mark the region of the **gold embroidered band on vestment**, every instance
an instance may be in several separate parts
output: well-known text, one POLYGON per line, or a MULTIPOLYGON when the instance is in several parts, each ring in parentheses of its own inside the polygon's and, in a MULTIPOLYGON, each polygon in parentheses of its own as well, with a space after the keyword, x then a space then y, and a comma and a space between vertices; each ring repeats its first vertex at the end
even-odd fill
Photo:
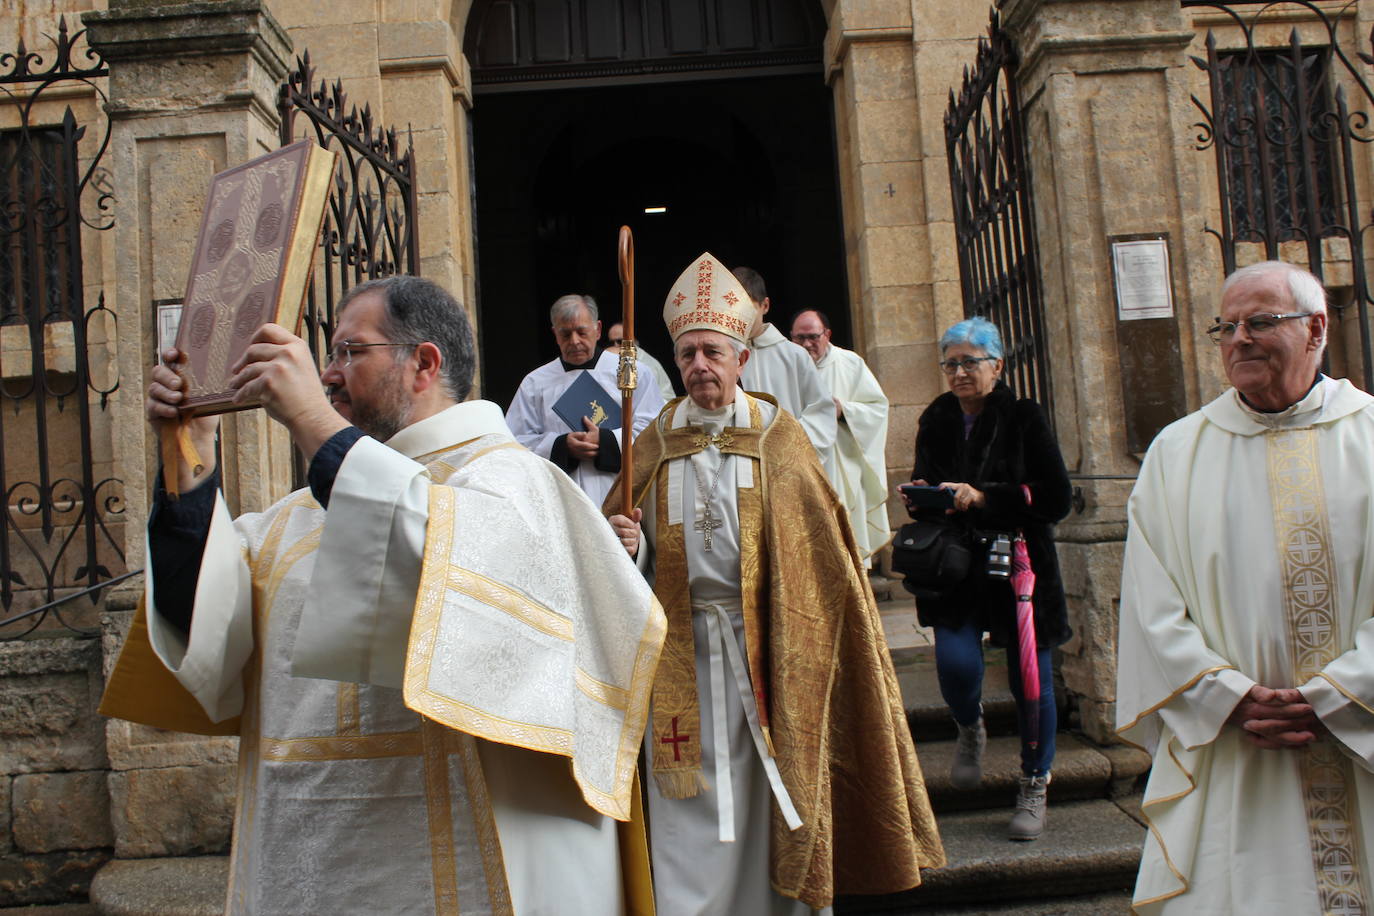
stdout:
POLYGON ((435 914, 447 916, 457 916, 461 912, 459 903, 456 855, 454 840, 453 807, 450 788, 448 751, 444 726, 427 719, 422 719, 420 734, 423 750, 425 791, 435 914))
POLYGON ((324 526, 316 526, 295 544, 282 552, 287 527, 296 510, 317 508, 318 504, 308 490, 292 498, 273 519, 256 556, 247 557, 251 571, 253 651, 243 673, 244 697, 241 717, 237 791, 238 799, 230 858, 231 864, 227 901, 231 912, 250 912, 249 888, 238 876, 256 873, 255 857, 260 847, 255 837, 261 755, 263 647, 270 623, 272 605, 278 590, 292 566, 318 549, 324 526))
MULTIPOLYGON (((1295 684, 1307 683, 1340 654, 1336 612, 1336 572, 1315 428, 1275 431, 1267 435, 1270 488, 1278 547, 1282 593, 1286 608, 1295 684)), ((1316 882, 1323 914, 1350 916, 1367 913, 1370 900, 1364 866, 1363 843, 1350 790, 1354 777, 1353 767, 1330 739, 1318 739, 1299 753, 1316 882)))
POLYGON ((741 596, 745 630, 746 660, 764 739, 771 756, 773 750, 768 715, 766 637, 761 624, 762 597, 768 577, 761 542, 764 490, 760 457, 762 422, 757 400, 749 399, 751 427, 726 427, 719 433, 709 436, 698 426, 685 426, 670 430, 651 429, 650 435, 661 436, 661 458, 656 477, 655 592, 667 615, 668 629, 654 685, 652 733, 654 777, 661 793, 667 798, 694 798, 704 784, 700 738, 700 704, 695 668, 695 648, 683 526, 668 524, 668 477, 671 460, 689 457, 713 444, 723 453, 751 460, 754 486, 737 490, 740 545, 741 596))

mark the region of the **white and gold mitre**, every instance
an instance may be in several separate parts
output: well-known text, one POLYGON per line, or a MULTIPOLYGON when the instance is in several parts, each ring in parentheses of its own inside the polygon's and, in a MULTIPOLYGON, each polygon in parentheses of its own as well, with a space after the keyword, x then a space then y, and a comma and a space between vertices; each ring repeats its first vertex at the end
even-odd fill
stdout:
POLYGON ((665 302, 664 319, 673 341, 688 330, 703 329, 717 331, 743 343, 755 318, 756 310, 746 290, 723 264, 708 252, 695 259, 673 284, 665 302))

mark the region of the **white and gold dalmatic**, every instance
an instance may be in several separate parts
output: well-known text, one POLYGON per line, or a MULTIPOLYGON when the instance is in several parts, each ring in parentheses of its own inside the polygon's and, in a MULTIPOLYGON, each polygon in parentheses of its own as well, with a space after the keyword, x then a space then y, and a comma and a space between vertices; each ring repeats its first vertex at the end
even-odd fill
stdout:
POLYGON ((1142 806, 1150 827, 1134 899, 1141 914, 1176 913, 1374 914, 1374 491, 1374 399, 1345 382, 1323 379, 1302 401, 1279 414, 1249 410, 1233 390, 1163 431, 1150 448, 1131 499, 1121 598, 1118 714, 1121 736, 1150 750, 1155 761, 1142 806), (1328 732, 1303 750, 1255 748, 1226 719, 1242 696, 1256 683, 1271 687, 1298 687, 1328 732))
POLYGON ((513 441, 497 406, 474 400, 402 429, 386 446, 365 437, 348 451, 325 512, 305 489, 261 513, 232 520, 219 498, 202 560, 189 642, 154 611, 151 590, 109 685, 103 711, 165 727, 241 735, 238 800, 227 912, 238 914, 377 913, 642 913, 634 868, 622 868, 621 855, 644 851, 620 840, 615 819, 628 819, 637 805, 635 766, 665 624, 662 610, 595 508, 570 479, 513 441))

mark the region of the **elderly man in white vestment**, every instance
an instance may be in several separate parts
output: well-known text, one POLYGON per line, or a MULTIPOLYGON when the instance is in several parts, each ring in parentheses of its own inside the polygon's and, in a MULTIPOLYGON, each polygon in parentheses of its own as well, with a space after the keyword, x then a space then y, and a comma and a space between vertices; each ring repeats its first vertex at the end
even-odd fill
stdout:
MULTIPOLYGON (((894 892, 920 883, 919 868, 943 865, 943 855, 876 609, 846 518, 798 422, 766 396, 744 393, 736 382, 750 355, 743 338, 754 316, 744 290, 716 259, 704 253, 677 279, 664 310, 688 397, 674 400, 634 445, 634 518, 613 514, 610 523, 652 580, 668 618, 668 634, 655 682, 647 750, 650 845, 660 916, 721 916, 806 913, 829 905, 836 894, 894 892)), ((602 507, 610 515, 622 504, 611 498, 602 507)))
MULTIPOLYGON (((591 375, 616 406, 621 402, 617 385, 618 349, 602 348, 597 306, 592 296, 571 294, 556 299, 550 311, 552 328, 561 356, 527 374, 521 383, 507 413, 507 423, 518 441, 535 453, 553 462, 571 476, 595 503, 600 504, 620 469, 623 430, 595 424, 592 417, 582 416, 582 427, 574 431, 554 409, 565 392, 583 375, 591 375)), ((641 385, 635 392, 632 434, 638 436, 663 406, 664 399, 657 386, 641 385)), ((640 378, 651 377, 642 359, 638 359, 640 378)))
MULTIPOLYGON (((327 366, 321 377, 304 342, 276 324, 261 327, 232 371, 237 397, 259 399, 309 461, 309 485, 266 510, 231 520, 217 484, 216 417, 193 419, 183 428, 204 464, 178 463, 179 500, 158 496, 149 530, 151 576, 145 601, 108 685, 102 711, 163 727, 241 735, 238 798, 227 912, 238 914, 431 913, 600 914, 644 911, 649 902, 640 870, 622 867, 621 827, 638 802, 633 775, 664 625, 661 609, 589 500, 567 477, 514 442, 495 404, 467 400, 475 355, 471 330, 459 303, 429 280, 396 276, 361 284, 341 301, 327 366)), ((185 389, 183 375, 164 364, 153 370, 146 411, 155 427, 175 420, 185 389)))
POLYGON ((1232 388, 1159 434, 1144 460, 1131 500, 1121 595, 1117 713, 1121 735, 1155 756, 1142 807, 1150 825, 1135 895, 1140 914, 1349 914, 1374 912, 1374 465, 1374 397, 1319 372, 1328 329, 1324 289, 1313 275, 1279 261, 1239 269, 1226 280, 1212 336, 1232 388))
POLYGON ((808 353, 785 337, 775 326, 765 320, 772 306, 763 277, 751 267, 739 266, 731 271, 747 293, 755 311, 746 339, 751 356, 741 378, 741 386, 747 390, 767 393, 799 421, 820 458, 827 477, 838 491, 840 482, 835 460, 837 425, 832 394, 808 353))
POLYGON ((829 319, 824 313, 813 309, 800 312, 793 318, 790 339, 809 353, 833 396, 837 425, 835 452, 836 490, 849 512, 851 524, 865 567, 871 567, 873 555, 885 547, 891 538, 887 507, 888 492, 885 453, 889 415, 889 403, 876 378, 858 353, 833 345, 829 319))

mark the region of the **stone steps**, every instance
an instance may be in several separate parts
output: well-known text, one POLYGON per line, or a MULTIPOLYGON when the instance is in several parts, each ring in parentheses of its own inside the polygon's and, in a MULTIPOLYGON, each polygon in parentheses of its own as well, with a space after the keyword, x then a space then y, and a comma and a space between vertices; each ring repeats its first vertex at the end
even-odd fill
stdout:
MULTIPOLYGON (((909 723, 918 745, 926 741, 952 739, 956 736, 956 726, 942 697, 935 668, 933 647, 915 647, 895 650, 891 652, 909 723)), ((985 722, 990 735, 1015 735, 1017 731, 1015 702, 1008 685, 1005 657, 1001 651, 989 649, 985 651, 985 668, 982 701, 985 722)))
MULTIPOLYGON (((927 742, 918 745, 918 755, 932 804, 938 813, 985 808, 1010 808, 1015 802, 1020 774, 1019 739, 1013 736, 995 736, 989 738, 983 761, 983 782, 976 789, 957 789, 948 781, 955 750, 954 741, 927 742)), ((1050 803, 1098 798, 1116 798, 1129 794, 1138 776, 1148 768, 1148 758, 1140 752, 1117 753, 1115 749, 1104 749, 1072 733, 1062 732, 1056 736, 1056 751, 1050 795, 1050 803)))
POLYGON ((1100 908, 1078 911, 1100 913, 1129 912, 1129 895, 1138 865, 1144 830, 1124 805, 1105 799, 1050 804, 1047 831, 1037 842, 1017 843, 1005 839, 1009 810, 989 809, 942 813, 938 819, 948 861, 946 868, 923 871, 923 886, 900 894, 845 898, 836 905, 836 914, 963 912, 1077 912, 1066 907, 1084 905, 1071 897, 1087 894, 1096 894, 1100 908), (987 905, 1020 900, 1030 901, 992 910, 987 905))
POLYGON ((223 913, 228 882, 228 858, 223 856, 115 860, 108 863, 96 876, 90 888, 90 901, 102 916, 219 916, 223 913))
POLYGON ((1020 770, 1015 704, 1008 687, 1004 652, 987 650, 982 706, 990 736, 983 760, 983 783, 975 789, 955 789, 948 780, 957 733, 939 690, 931 646, 894 649, 893 659, 906 711, 949 861, 946 868, 924 872, 924 886, 902 894, 845 899, 836 913, 1063 914, 1127 914, 1145 832, 1139 815, 1138 782, 1149 766, 1148 755, 1127 747, 1104 748, 1067 730, 1058 732, 1046 834, 1033 843, 1013 843, 1004 834, 1014 804, 1020 770))

